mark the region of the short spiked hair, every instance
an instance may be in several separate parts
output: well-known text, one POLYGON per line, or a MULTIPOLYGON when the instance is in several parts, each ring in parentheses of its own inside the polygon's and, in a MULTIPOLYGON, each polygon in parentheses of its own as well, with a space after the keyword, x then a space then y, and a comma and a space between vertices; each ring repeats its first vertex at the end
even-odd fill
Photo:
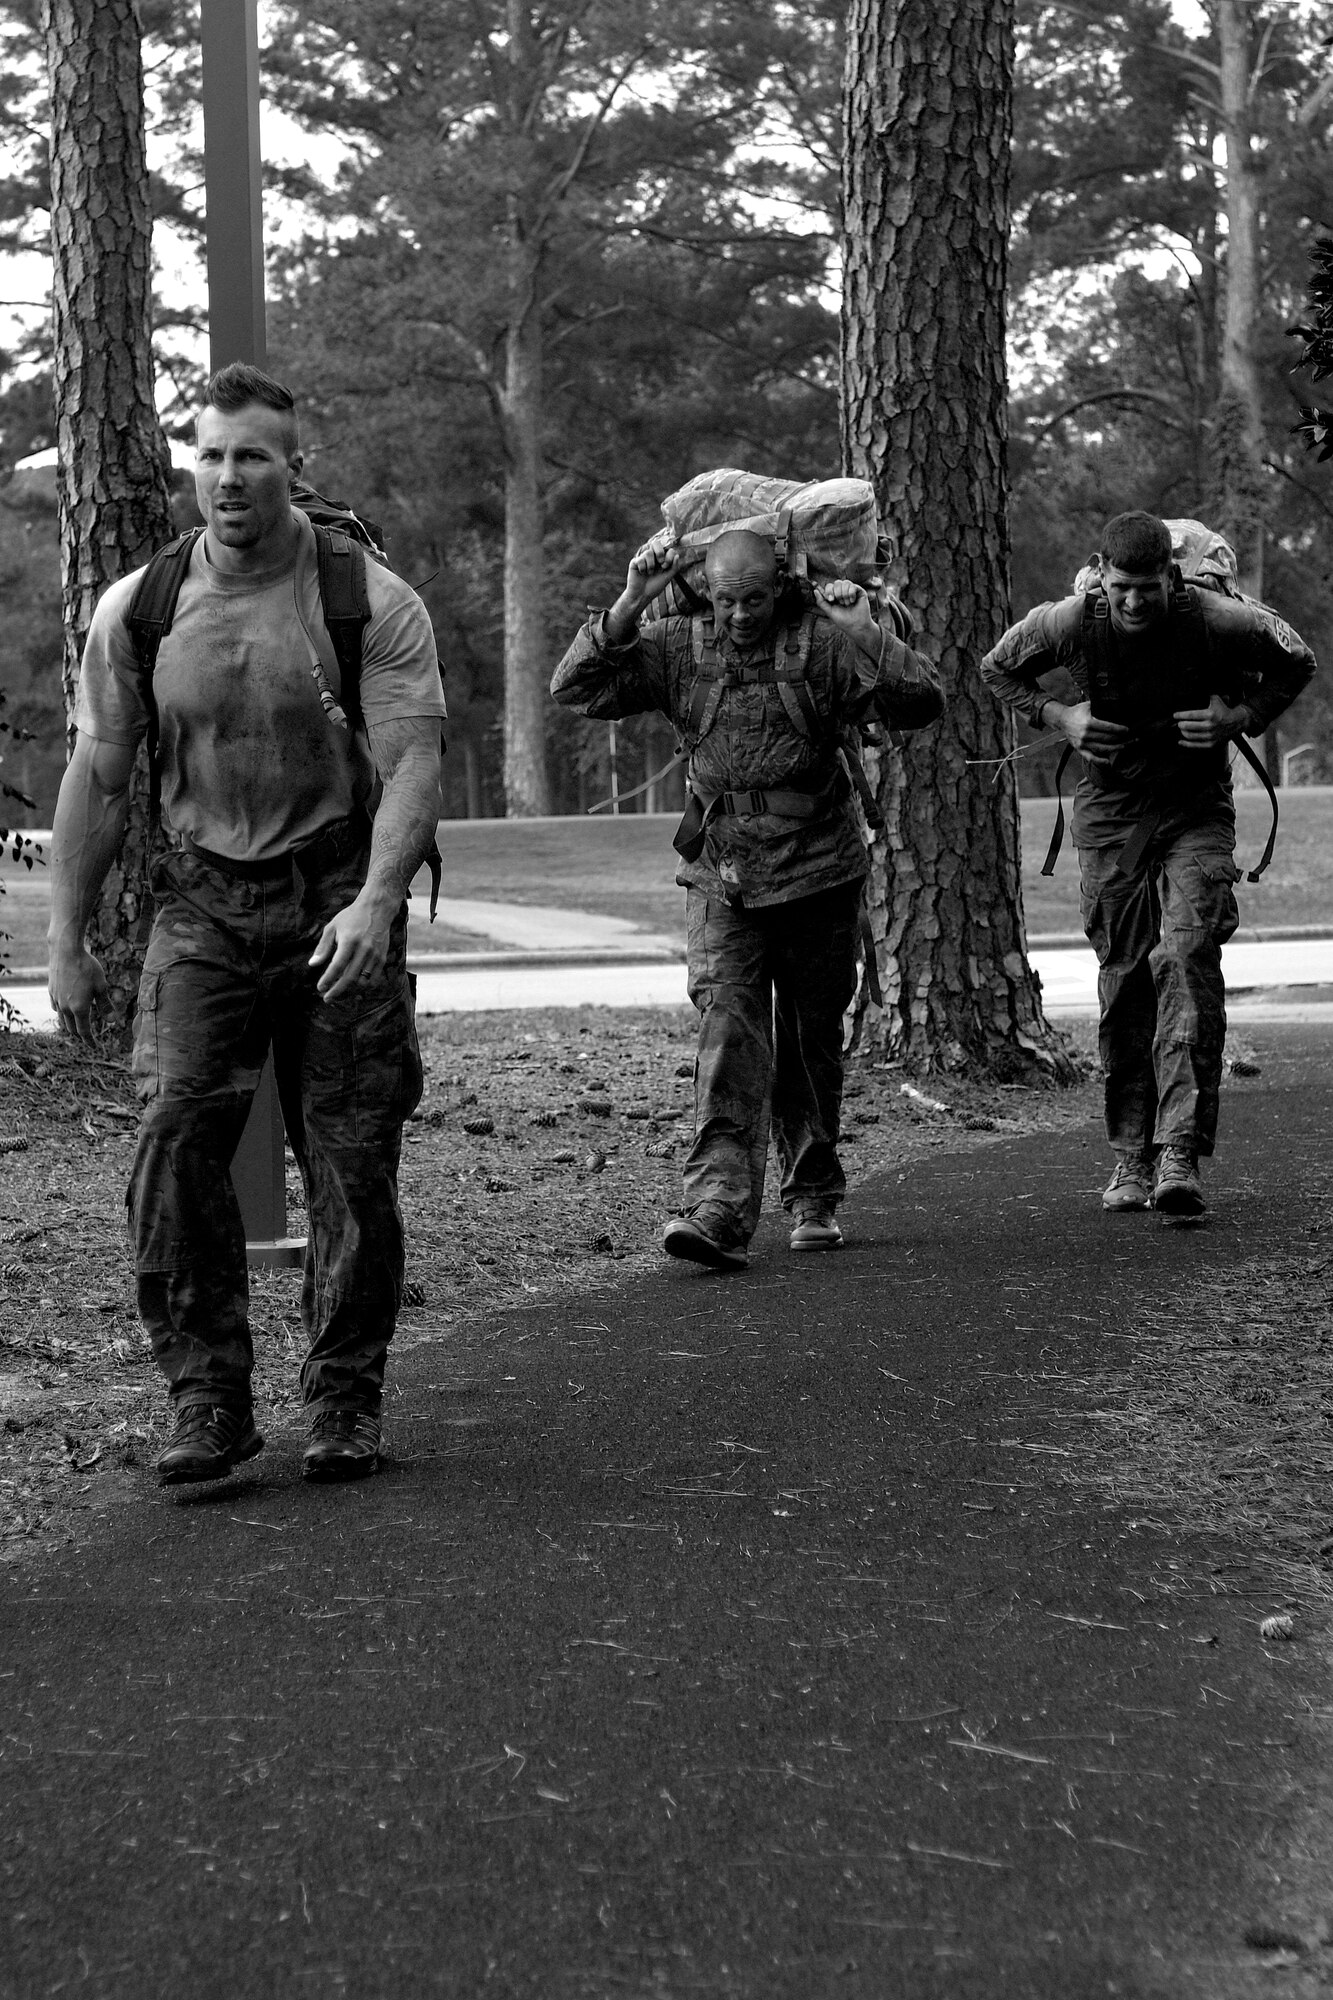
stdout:
POLYGON ((260 404, 276 411, 285 418, 284 442, 288 457, 294 456, 300 449, 299 425, 294 397, 288 388, 264 371, 249 363, 235 362, 214 373, 206 386, 202 407, 233 412, 253 404, 260 404))
POLYGON ((1172 562, 1172 538, 1169 530, 1161 519, 1140 509, 1116 515, 1103 528, 1099 553, 1103 565, 1117 569, 1131 576, 1157 575, 1172 562))

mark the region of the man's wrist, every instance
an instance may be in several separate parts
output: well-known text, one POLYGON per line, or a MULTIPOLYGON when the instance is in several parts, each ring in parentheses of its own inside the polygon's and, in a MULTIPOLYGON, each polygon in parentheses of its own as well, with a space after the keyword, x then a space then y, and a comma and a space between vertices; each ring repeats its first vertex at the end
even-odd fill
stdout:
POLYGON ((372 868, 361 890, 350 907, 359 910, 369 921, 373 928, 387 930, 391 925, 406 896, 408 883, 415 871, 400 863, 389 863, 385 868, 372 868))
POLYGON ((623 593, 606 613, 604 620, 604 634, 614 644, 623 643, 637 631, 639 612, 641 608, 641 601, 629 599, 623 593))
POLYGON ((81 951, 84 945, 85 925, 76 919, 63 917, 59 918, 53 917, 49 925, 47 935, 48 951, 53 954, 63 954, 70 951, 81 951))

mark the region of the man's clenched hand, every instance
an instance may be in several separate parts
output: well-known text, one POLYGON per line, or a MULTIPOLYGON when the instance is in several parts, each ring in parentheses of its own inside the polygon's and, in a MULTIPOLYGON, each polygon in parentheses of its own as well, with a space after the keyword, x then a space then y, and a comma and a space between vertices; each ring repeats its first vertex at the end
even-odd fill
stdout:
POLYGON ((635 553, 628 566, 625 588, 607 615, 607 634, 616 643, 628 637, 645 605, 662 593, 675 575, 698 561, 698 551, 682 552, 670 530, 663 529, 635 553))
POLYGON ((881 637, 866 591, 850 579, 839 578, 814 585, 814 609, 817 614, 835 625, 863 649, 877 656, 881 637))
POLYGON ((1105 762, 1130 740, 1130 732, 1124 725, 1095 716, 1088 701, 1067 705, 1054 700, 1048 700, 1043 704, 1042 719, 1048 726, 1060 729, 1072 747, 1091 762, 1105 762))
POLYGON ((86 1042, 96 1040, 92 1009, 105 1001, 107 983, 103 967, 80 940, 51 946, 48 982, 48 995, 62 1031, 86 1042))
POLYGON ((1207 708, 1175 712, 1173 719, 1177 723, 1181 745, 1188 749, 1208 749, 1243 732, 1251 719, 1248 709, 1230 706, 1219 694, 1213 694, 1207 708))

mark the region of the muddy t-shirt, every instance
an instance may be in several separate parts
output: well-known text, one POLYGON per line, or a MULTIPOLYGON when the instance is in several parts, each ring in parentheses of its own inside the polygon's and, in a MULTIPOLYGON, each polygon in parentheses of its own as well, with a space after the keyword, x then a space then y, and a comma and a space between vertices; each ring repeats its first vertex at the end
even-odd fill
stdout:
MULTIPOLYGON (((320 696, 320 678, 335 698, 341 692, 337 664, 320 608, 314 532, 304 515, 294 514, 301 530, 295 556, 271 570, 238 575, 218 570, 207 559, 205 535, 196 542, 170 630, 161 642, 151 686, 159 715, 162 815, 166 831, 236 860, 277 859, 365 800, 375 775, 364 730, 354 735, 331 719, 320 696)), ((360 699, 367 722, 444 716, 433 631, 424 606, 408 584, 368 557, 366 577, 371 616, 364 633, 360 699)), ((75 723, 82 734, 111 743, 136 744, 148 728, 147 684, 125 621, 140 571, 111 585, 97 606, 82 663, 75 723)))

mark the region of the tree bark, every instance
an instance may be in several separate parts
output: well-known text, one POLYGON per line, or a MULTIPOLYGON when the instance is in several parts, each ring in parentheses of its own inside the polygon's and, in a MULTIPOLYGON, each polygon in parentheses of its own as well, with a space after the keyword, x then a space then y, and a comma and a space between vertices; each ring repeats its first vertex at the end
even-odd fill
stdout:
POLYGON ((1249 0, 1217 0, 1221 105, 1227 160, 1225 200, 1227 227, 1220 391, 1213 421, 1213 464, 1219 527, 1236 551, 1242 590, 1259 598, 1263 594, 1266 481, 1264 473, 1262 393, 1253 342, 1259 309, 1259 194, 1251 141, 1249 101, 1249 0))
MULTIPOLYGON (((1268 483, 1264 467, 1264 425, 1262 387, 1253 343, 1260 310, 1260 198, 1251 134, 1249 42, 1252 0, 1217 0, 1215 17, 1219 44, 1220 104, 1227 159, 1225 198, 1227 234, 1220 390, 1210 426, 1210 454, 1217 526, 1236 550, 1241 589, 1253 597, 1263 598, 1268 483)), ((1280 782, 1281 760, 1277 728, 1272 726, 1264 735, 1264 760, 1273 782, 1280 782)))
POLYGON ((545 816, 552 809, 545 753, 545 724, 550 669, 544 605, 544 509, 542 489, 542 338, 535 282, 525 282, 522 236, 514 243, 517 297, 506 337, 506 381, 501 401, 505 454, 504 655, 504 785, 507 817, 545 816))
MULTIPOLYGON (((70 745, 78 667, 95 603, 109 582, 143 562, 171 533, 166 446, 156 412, 151 349, 151 219, 145 151, 140 27, 134 0, 43 0, 42 23, 51 105, 51 212, 53 252, 54 374, 58 453, 57 487, 65 621, 63 677, 70 745)), ((110 1007, 124 1027, 132 1016, 141 954, 136 935, 145 898, 148 827, 146 764, 141 756, 132 791, 129 830, 90 930, 90 943, 107 971, 110 1007)))
POLYGON ((1039 981, 1028 965, 1021 893, 1019 818, 1013 764, 1014 724, 979 682, 978 663, 1006 624, 1009 589, 1005 317, 1012 105, 1014 0, 850 0, 844 91, 844 287, 842 325, 842 428, 844 469, 873 483, 882 517, 899 547, 893 574, 918 617, 924 646, 942 667, 949 707, 941 723, 869 759, 886 825, 871 851, 870 913, 885 1000, 882 1015, 862 1007, 861 1038, 918 1067, 958 1067, 970 1062, 1016 1076, 1037 1062, 1064 1079, 1074 1072, 1063 1042, 1042 1015, 1039 981))
POLYGON ((529 0, 507 0, 507 91, 503 109, 510 169, 510 188, 507 201, 508 310, 505 332, 505 376, 498 397, 505 461, 504 662, 505 699, 503 765, 506 816, 538 817, 550 813, 550 791, 544 752, 549 670, 544 613, 543 383, 542 305, 540 291, 543 241, 533 213, 542 185, 532 131, 545 86, 529 0))

